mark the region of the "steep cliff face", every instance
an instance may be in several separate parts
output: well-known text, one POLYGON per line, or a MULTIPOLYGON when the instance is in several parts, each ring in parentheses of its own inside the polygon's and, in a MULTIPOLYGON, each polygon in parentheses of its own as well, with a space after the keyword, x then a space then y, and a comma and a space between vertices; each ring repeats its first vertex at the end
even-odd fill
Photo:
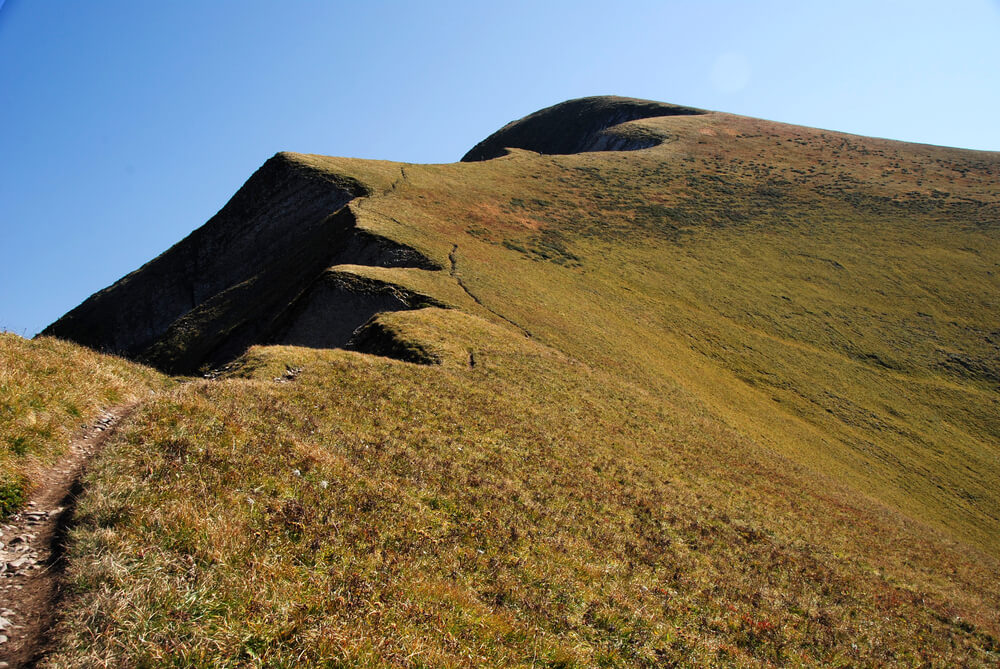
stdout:
POLYGON ((68 339, 99 349, 131 357, 139 356, 178 318, 217 294, 258 274, 270 261, 299 246, 323 227, 326 218, 353 198, 366 192, 362 185, 352 180, 333 182, 279 154, 269 160, 253 175, 216 216, 157 258, 91 297, 47 328, 43 333, 68 339))
MULTIPOLYGON (((352 178, 317 170, 287 154, 279 154, 267 161, 211 220, 163 254, 87 300, 47 328, 43 334, 72 340, 96 349, 139 359, 171 372, 191 372, 203 365, 223 362, 238 355, 250 344, 279 341, 277 333, 289 331, 289 308, 329 266, 347 263, 388 267, 431 267, 435 265, 416 251, 357 227, 355 214, 347 203, 368 194, 369 188, 352 178)), ((305 345, 327 345, 332 336, 314 331, 316 342, 300 335, 295 342, 305 345)))
POLYGON ((646 132, 630 132, 617 126, 634 120, 664 116, 694 115, 707 113, 698 109, 638 99, 609 96, 598 96, 567 101, 539 111, 508 124, 475 146, 461 159, 464 163, 491 159, 504 155, 506 148, 519 148, 545 154, 569 154, 594 151, 635 150, 654 146, 662 142, 663 137, 646 132))

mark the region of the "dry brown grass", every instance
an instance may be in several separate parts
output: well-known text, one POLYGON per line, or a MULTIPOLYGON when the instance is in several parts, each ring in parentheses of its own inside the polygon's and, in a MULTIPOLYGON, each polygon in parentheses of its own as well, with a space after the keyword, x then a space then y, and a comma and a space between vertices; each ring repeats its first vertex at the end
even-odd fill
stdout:
POLYGON ((995 379, 998 305, 997 156, 853 137, 720 115, 644 120, 674 140, 649 151, 548 157, 521 151, 487 163, 417 167, 306 156, 302 159, 376 183, 376 195, 357 205, 361 225, 416 247, 447 269, 437 273, 383 272, 458 309, 425 309, 380 316, 384 328, 442 363, 420 366, 359 353, 274 347, 253 349, 219 381, 192 383, 150 400, 128 419, 92 471, 69 556, 73 591, 50 666, 294 666, 768 666, 991 666, 1000 661, 996 548, 1000 547, 1000 418, 995 379))
POLYGON ((824 477, 755 446, 708 414, 693 411, 684 393, 658 397, 523 337, 456 312, 427 309, 393 315, 434 340, 476 352, 477 365, 419 366, 355 353, 284 348, 255 349, 228 380, 190 385, 144 405, 101 458, 80 508, 84 525, 74 533, 71 576, 78 593, 62 629, 64 651, 50 659, 53 666, 95 664, 437 666, 635 666, 678 662, 696 664, 985 664, 996 659, 994 561, 824 477), (303 370, 284 382, 288 367, 303 370))
POLYGON ((50 338, 41 338, 29 341, 11 333, 0 333, 0 447, 0 517, 18 509, 26 500, 41 469, 50 466, 63 453, 73 433, 94 420, 103 409, 134 401, 163 386, 167 380, 153 370, 119 359, 94 353, 80 347, 50 338))

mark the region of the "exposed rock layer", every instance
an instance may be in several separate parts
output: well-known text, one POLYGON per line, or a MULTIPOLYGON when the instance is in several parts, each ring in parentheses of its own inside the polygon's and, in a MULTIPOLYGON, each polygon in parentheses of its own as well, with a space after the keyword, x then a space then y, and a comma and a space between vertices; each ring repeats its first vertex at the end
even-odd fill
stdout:
POLYGON ((704 110, 651 101, 609 96, 600 96, 570 100, 539 111, 506 125, 475 146, 462 158, 463 162, 483 161, 505 155, 507 148, 519 148, 545 154, 569 154, 594 151, 633 150, 652 147, 660 143, 662 138, 652 134, 624 133, 613 130, 616 126, 638 119, 666 116, 703 114, 704 110))
MULTIPOLYGON (((187 373, 236 358, 251 344, 286 341, 309 346, 344 345, 351 333, 327 332, 288 322, 289 317, 303 323, 304 315, 289 306, 315 291, 314 283, 331 265, 346 264, 437 269, 435 264, 415 250, 359 228, 349 201, 368 194, 368 189, 356 180, 314 170, 283 153, 268 160, 246 183, 217 215, 165 253, 90 298, 47 328, 43 334, 61 337, 101 350, 140 359, 169 372, 187 373)), ((347 297, 352 283, 339 293, 345 302, 337 313, 358 327, 372 314, 367 306, 361 310, 368 314, 359 321, 348 305, 360 307, 368 297, 347 297)))

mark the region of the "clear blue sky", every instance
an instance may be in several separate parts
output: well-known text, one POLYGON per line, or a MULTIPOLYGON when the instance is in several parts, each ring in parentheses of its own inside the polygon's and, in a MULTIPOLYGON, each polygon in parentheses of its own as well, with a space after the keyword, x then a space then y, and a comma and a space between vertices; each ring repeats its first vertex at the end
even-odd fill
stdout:
POLYGON ((1000 150, 1000 3, 996 0, 940 2, 633 2, 627 1, 377 2, 103 0, 99 2, 0 0, 0 328, 30 336, 90 295, 155 256, 212 216, 263 161, 280 150, 417 162, 451 162, 504 123, 556 102, 587 95, 616 93, 862 134, 988 150, 1000 150))

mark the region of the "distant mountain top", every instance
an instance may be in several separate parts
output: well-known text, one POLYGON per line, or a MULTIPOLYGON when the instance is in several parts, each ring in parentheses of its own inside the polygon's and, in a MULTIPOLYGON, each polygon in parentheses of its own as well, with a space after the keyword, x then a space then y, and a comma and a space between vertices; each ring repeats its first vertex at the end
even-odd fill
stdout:
MULTIPOLYGON (((480 242, 568 268, 582 266, 572 240, 577 235, 620 241, 619 235, 646 232, 661 240, 676 240, 702 229, 816 219, 816 211, 831 211, 831 198, 848 202, 853 215, 883 217, 897 208, 908 214, 935 210, 946 219, 979 225, 995 220, 996 205, 981 192, 993 188, 993 162, 977 153, 854 137, 635 98, 600 96, 565 101, 508 124, 472 149, 459 163, 438 167, 283 153, 270 158, 214 217, 163 254, 89 298, 42 332, 153 365, 170 373, 192 373, 221 367, 257 344, 337 348, 382 347, 363 326, 379 314, 434 305, 460 308, 471 299, 458 277, 454 240, 424 226, 430 209, 480 242), (569 172, 529 154, 483 167, 466 164, 503 156, 509 147, 548 156, 636 150, 611 181, 599 156, 575 156, 589 165, 569 172), (523 182, 495 203, 483 204, 486 191, 513 187, 499 175, 520 170, 551 186, 529 199, 523 182), (583 212, 599 212, 599 221, 582 233, 583 212), (408 201, 412 193, 431 192, 447 182, 445 192, 408 201), (460 183, 471 190, 468 203, 454 194, 460 183), (519 211, 515 228, 503 221, 519 211)), ((946 365, 990 381, 998 378, 991 360, 976 357, 946 365)))
POLYGON ((596 151, 644 149, 660 143, 662 137, 644 132, 630 132, 617 126, 631 121, 653 117, 706 114, 704 110, 647 100, 613 96, 593 96, 566 101, 541 110, 506 125, 475 146, 462 158, 463 162, 483 161, 505 155, 507 148, 518 148, 545 154, 569 154, 596 151))

